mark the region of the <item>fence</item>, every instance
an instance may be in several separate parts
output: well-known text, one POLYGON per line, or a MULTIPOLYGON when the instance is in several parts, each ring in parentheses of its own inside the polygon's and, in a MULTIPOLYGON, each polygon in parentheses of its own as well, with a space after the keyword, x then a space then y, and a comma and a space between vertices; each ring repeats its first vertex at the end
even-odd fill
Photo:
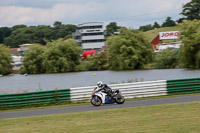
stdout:
POLYGON ((168 95, 180 94, 193 93, 199 93, 200 91, 200 78, 192 78, 190 79, 184 79, 168 80, 167 83, 167 87, 168 95))
MULTIPOLYGON (((167 86, 166 81, 167 80, 159 80, 161 81, 156 81, 140 82, 134 83, 118 84, 108 85, 113 89, 119 89, 125 97, 126 98, 146 97, 151 96, 156 96, 167 95, 166 86, 167 86)), ((90 87, 72 88, 71 91, 71 100, 74 101, 79 100, 83 100, 90 99, 92 91, 96 86, 90 86, 90 87)))
MULTIPOLYGON (((108 85, 113 89, 119 89, 125 97, 126 99, 131 98, 148 97, 155 96, 172 95, 176 94, 195 93, 199 93, 200 91, 200 78, 194 78, 190 79, 184 79, 166 80, 150 81, 142 82, 130 83, 120 84, 116 84, 108 85)), ((66 89, 54 90, 47 91, 33 92, 24 93, 12 94, 0 94, 0 107, 17 107, 22 106, 43 104, 50 103, 57 103, 61 102, 72 101, 89 100, 91 96, 91 94, 93 90, 96 86, 90 86, 86 87, 82 87, 66 89)))
POLYGON ((46 104, 53 103, 68 101, 70 101, 70 89, 63 89, 61 90, 52 90, 48 91, 30 92, 25 93, 9 94, 1 94, 0 97, 0 107, 17 107, 21 106, 36 105, 46 104))

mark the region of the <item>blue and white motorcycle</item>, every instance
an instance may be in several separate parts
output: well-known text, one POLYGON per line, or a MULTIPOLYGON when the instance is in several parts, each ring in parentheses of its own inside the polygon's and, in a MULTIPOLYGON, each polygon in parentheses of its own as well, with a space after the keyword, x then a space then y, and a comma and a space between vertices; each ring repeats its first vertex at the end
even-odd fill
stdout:
POLYGON ((114 98, 110 98, 107 94, 101 91, 98 91, 97 87, 93 90, 91 98, 91 104, 95 106, 99 106, 103 104, 115 103, 119 104, 123 104, 125 101, 125 100, 124 96, 122 96, 120 91, 118 90, 112 90, 114 94, 114 98))

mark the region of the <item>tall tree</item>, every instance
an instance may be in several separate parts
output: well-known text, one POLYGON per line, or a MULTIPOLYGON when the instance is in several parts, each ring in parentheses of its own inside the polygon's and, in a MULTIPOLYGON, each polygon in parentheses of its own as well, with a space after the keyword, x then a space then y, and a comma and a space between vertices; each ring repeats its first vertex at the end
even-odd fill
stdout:
POLYGON ((0 74, 4 75, 9 74, 12 72, 12 67, 11 62, 12 64, 12 59, 11 54, 9 48, 2 44, 0 44, 0 74))
POLYGON ((181 28, 182 32, 181 34, 185 37, 181 40, 183 41, 183 45, 181 46, 180 53, 180 58, 181 62, 185 67, 192 68, 200 68, 200 20, 196 20, 196 19, 192 21, 188 21, 186 20, 181 24, 181 28))
POLYGON ((12 32, 11 28, 5 27, 1 27, 0 30, 0 43, 3 43, 4 38, 8 37, 11 33, 12 32))
POLYGON ((33 74, 40 73, 44 73, 45 71, 42 65, 44 59, 43 54, 45 50, 44 46, 43 46, 39 44, 35 44, 31 46, 30 46, 28 50, 26 51, 26 55, 23 60, 23 66, 20 70, 20 73, 28 73, 33 74))
POLYGON ((153 28, 155 29, 156 28, 160 28, 160 25, 156 22, 154 22, 153 28))
POLYGON ((191 0, 190 2, 186 3, 183 7, 183 9, 181 13, 179 13, 186 17, 186 19, 191 20, 196 19, 200 19, 200 0, 191 0))
POLYGON ((113 22, 109 23, 106 27, 106 36, 110 36, 111 35, 115 33, 113 32, 117 32, 120 27, 118 27, 116 22, 113 22))
POLYGON ((140 31, 136 30, 122 28, 120 31, 120 34, 117 36, 111 36, 107 41, 109 47, 108 52, 109 50, 109 66, 111 70, 127 70, 138 69, 143 68, 144 64, 145 64, 149 63, 152 59, 152 50, 151 46, 140 31))
POLYGON ((171 27, 176 25, 175 21, 171 20, 171 17, 166 17, 168 18, 164 21, 166 22, 163 22, 162 27, 171 27))
POLYGON ((60 29, 62 25, 62 22, 58 21, 55 21, 54 24, 53 24, 55 29, 60 29))
POLYGON ((81 51, 82 51, 80 46, 72 39, 65 40, 63 39, 59 39, 48 43, 47 45, 48 49, 44 54, 44 60, 43 65, 46 70, 46 72, 50 73, 55 72, 67 72, 74 71, 76 66, 80 63, 80 58, 81 51))

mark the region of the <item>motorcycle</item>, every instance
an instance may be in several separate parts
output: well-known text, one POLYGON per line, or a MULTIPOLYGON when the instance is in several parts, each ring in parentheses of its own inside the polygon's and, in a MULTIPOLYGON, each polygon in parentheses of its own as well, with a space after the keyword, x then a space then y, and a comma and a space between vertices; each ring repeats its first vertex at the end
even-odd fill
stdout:
POLYGON ((110 98, 107 94, 101 91, 97 91, 97 87, 95 88, 94 89, 91 96, 91 104, 95 106, 100 106, 102 104, 106 104, 113 103, 122 104, 126 101, 125 100, 124 96, 122 96, 120 91, 118 90, 112 90, 113 94, 114 94, 114 98, 110 98))

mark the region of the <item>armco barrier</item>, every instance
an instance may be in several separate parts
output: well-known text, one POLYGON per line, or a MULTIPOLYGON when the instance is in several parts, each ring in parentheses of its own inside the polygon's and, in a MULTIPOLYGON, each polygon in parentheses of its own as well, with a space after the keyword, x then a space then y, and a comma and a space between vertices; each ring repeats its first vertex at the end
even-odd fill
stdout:
POLYGON ((180 94, 191 93, 199 93, 200 91, 200 78, 192 78, 190 79, 179 79, 171 80, 167 80, 167 89, 168 95, 180 94))
POLYGON ((64 89, 60 90, 52 90, 48 91, 30 92, 25 93, 9 94, 1 94, 0 97, 0 107, 17 107, 21 106, 36 105, 47 104, 52 103, 56 103, 61 102, 70 101, 70 89, 64 89))
MULTIPOLYGON (((156 96, 167 95, 166 82, 166 80, 159 80, 161 81, 156 81, 138 82, 134 83, 118 84, 108 85, 113 89, 119 89, 125 97, 126 98, 132 98, 143 97, 156 96)), ((85 100, 90 99, 92 91, 96 86, 89 86, 89 87, 71 88, 71 101, 81 100, 85 100)))
MULTIPOLYGON (((176 94, 195 93, 199 93, 200 91, 200 78, 193 78, 189 79, 184 79, 166 80, 150 81, 142 82, 130 83, 120 84, 116 84, 108 85, 113 89, 119 89, 125 97, 126 98, 133 98, 146 97, 157 96, 172 95, 176 94)), ((32 105, 51 103, 55 103, 69 101, 77 101, 84 100, 89 101, 91 94, 93 90, 96 86, 89 86, 87 87, 82 87, 66 89, 55 90, 45 91, 36 92, 32 92, 13 94, 0 94, 0 107, 14 107, 32 105)))

